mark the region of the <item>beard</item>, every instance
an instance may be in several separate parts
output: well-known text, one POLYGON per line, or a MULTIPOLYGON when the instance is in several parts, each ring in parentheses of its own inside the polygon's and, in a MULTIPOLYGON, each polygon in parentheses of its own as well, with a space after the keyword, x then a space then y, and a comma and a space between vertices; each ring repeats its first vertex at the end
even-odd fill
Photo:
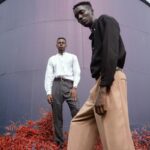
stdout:
POLYGON ((58 52, 62 54, 65 50, 64 48, 60 48, 59 47, 58 52))

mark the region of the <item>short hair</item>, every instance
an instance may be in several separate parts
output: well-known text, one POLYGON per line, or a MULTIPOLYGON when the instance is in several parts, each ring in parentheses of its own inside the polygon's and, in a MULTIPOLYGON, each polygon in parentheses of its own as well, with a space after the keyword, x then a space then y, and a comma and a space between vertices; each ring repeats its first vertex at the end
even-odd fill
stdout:
POLYGON ((93 11, 91 3, 88 1, 83 1, 81 2, 80 2, 76 4, 73 6, 73 10, 77 7, 81 5, 86 5, 90 6, 93 11))
POLYGON ((64 37, 59 37, 58 36, 57 41, 61 39, 65 40, 66 43, 66 38, 64 37))

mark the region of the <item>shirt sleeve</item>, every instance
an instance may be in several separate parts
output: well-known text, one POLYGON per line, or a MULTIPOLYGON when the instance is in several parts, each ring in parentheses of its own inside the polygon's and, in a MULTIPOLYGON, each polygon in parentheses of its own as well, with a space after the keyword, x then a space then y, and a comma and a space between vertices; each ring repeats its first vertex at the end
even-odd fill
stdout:
POLYGON ((49 59, 47 64, 45 76, 45 88, 47 95, 52 93, 52 85, 54 77, 54 74, 53 67, 51 59, 49 59))
POLYGON ((100 86, 105 86, 110 87, 114 79, 114 75, 116 70, 118 58, 119 52, 119 38, 120 32, 119 25, 116 20, 110 17, 106 17, 104 20, 104 29, 103 33, 102 50, 102 64, 101 77, 101 81, 100 86))
POLYGON ((80 81, 80 76, 81 70, 80 72, 80 67, 77 56, 74 55, 73 62, 73 72, 74 80, 73 87, 77 87, 80 81))

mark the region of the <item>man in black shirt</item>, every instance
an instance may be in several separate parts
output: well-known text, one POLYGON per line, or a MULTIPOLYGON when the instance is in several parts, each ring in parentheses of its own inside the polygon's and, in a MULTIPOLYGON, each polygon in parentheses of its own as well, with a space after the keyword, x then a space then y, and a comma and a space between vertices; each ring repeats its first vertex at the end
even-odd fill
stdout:
POLYGON ((73 8, 74 14, 79 23, 86 27, 90 28, 91 34, 89 38, 92 43, 92 52, 91 65, 90 65, 92 77, 96 79, 96 83, 90 92, 90 96, 78 113, 73 119, 71 123, 70 128, 68 142, 68 150, 94 150, 94 145, 99 134, 103 147, 104 150, 134 150, 134 148, 129 125, 127 99, 126 81, 126 77, 122 70, 124 66, 126 53, 122 39, 120 35, 120 28, 118 22, 113 18, 104 14, 97 19, 94 18, 93 9, 89 1, 85 1, 77 4, 73 8))

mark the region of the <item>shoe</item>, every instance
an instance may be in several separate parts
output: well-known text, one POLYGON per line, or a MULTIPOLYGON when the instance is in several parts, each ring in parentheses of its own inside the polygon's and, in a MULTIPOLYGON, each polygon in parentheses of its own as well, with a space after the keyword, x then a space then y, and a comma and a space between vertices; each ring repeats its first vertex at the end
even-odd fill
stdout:
POLYGON ((65 145, 57 142, 56 143, 57 147, 58 145, 58 150, 63 150, 64 146, 65 145))
POLYGON ((59 150, 63 150, 64 146, 63 144, 59 144, 59 150))

